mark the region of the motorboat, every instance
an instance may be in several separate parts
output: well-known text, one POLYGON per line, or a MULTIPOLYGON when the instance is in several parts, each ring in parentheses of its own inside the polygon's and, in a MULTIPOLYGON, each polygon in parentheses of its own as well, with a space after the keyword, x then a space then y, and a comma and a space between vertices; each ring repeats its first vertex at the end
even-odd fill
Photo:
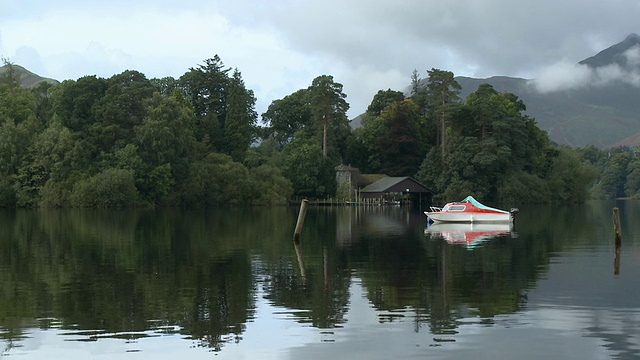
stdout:
POLYGON ((469 248, 474 247, 483 242, 502 236, 509 236, 513 238, 517 238, 517 233, 515 232, 513 223, 437 223, 431 224, 425 229, 425 233, 441 237, 450 244, 460 244, 465 245, 469 248))
POLYGON ((509 211, 493 208, 482 204, 471 196, 467 196, 463 201, 447 203, 443 208, 435 207, 430 207, 430 211, 424 212, 430 221, 437 223, 442 222, 474 223, 478 222, 499 223, 508 223, 513 222, 515 215, 519 212, 517 208, 513 208, 509 211))

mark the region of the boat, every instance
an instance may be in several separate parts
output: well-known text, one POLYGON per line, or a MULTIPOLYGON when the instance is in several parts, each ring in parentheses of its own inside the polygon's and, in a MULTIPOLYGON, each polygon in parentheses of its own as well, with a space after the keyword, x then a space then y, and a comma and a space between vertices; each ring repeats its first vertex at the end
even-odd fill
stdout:
POLYGON ((506 236, 513 238, 519 237, 515 231, 513 223, 435 223, 430 225, 425 229, 425 233, 441 237, 447 242, 451 244, 460 244, 465 245, 470 249, 484 242, 497 237, 506 236))
POLYGON ((519 212, 517 208, 513 208, 509 211, 493 208, 482 204, 471 196, 467 196, 463 201, 447 203, 443 208, 435 207, 430 207, 430 211, 424 212, 430 221, 437 223, 440 222, 450 222, 473 223, 477 222, 500 223, 508 223, 513 222, 515 215, 519 212))

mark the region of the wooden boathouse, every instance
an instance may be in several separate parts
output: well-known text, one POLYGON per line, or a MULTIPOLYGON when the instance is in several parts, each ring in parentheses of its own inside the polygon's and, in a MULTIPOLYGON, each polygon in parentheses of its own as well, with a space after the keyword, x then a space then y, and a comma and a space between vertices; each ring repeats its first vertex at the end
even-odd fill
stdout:
POLYGON ((380 204, 396 204, 409 203, 430 204, 434 193, 428 188, 416 180, 410 177, 384 177, 358 191, 359 198, 363 203, 380 204))

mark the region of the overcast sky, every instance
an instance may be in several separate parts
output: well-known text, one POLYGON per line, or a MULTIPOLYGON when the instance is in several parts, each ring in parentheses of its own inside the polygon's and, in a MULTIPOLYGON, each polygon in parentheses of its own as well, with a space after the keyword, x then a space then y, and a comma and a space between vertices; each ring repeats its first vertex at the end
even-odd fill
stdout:
POLYGON ((62 80, 94 75, 107 78, 128 69, 140 71, 149 78, 169 76, 177 78, 217 53, 227 67, 238 68, 248 88, 253 89, 258 99, 256 110, 261 114, 271 102, 308 86, 316 76, 328 74, 344 86, 352 117, 364 111, 377 91, 383 89, 404 90, 409 84, 412 71, 417 68, 422 78, 431 67, 451 71, 456 75, 484 78, 496 75, 532 78, 557 72, 623 40, 629 33, 640 33, 640 2, 633 0, 584 1, 580 0, 541 0, 524 2, 511 0, 326 0, 319 1, 291 0, 274 1, 264 0, 111 0, 107 1, 75 0, 0 0, 0 55, 40 75, 62 80))

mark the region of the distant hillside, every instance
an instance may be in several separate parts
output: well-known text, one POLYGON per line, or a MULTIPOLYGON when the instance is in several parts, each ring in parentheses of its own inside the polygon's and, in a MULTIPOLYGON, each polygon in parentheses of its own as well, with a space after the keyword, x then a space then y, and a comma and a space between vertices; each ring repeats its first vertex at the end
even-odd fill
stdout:
MULTIPOLYGON (((15 64, 12 65, 14 73, 19 77, 20 85, 25 88, 31 88, 36 86, 42 82, 48 82, 54 84, 60 83, 56 80, 42 77, 29 71, 23 67, 15 64)), ((5 65, 0 68, 0 76, 4 76, 9 69, 9 65, 5 65)))

